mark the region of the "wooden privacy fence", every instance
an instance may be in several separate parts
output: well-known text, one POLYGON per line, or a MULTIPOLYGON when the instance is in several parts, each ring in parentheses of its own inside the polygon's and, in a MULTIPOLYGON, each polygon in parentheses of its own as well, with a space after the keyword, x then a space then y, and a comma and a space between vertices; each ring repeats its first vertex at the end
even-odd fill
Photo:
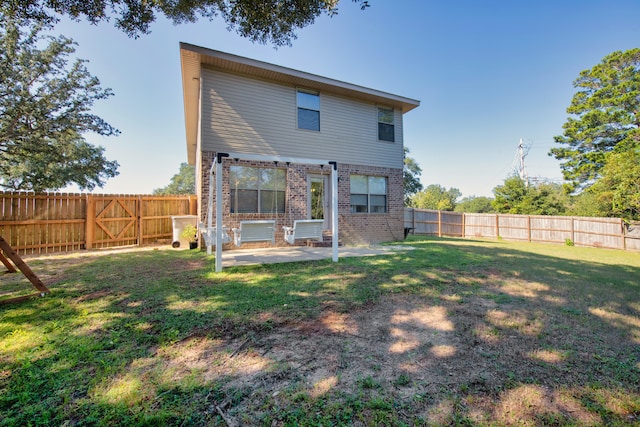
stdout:
POLYGON ((121 195, 56 193, 0 192, 0 234, 19 254, 35 254, 155 243, 162 240, 172 238, 173 226, 171 217, 175 215, 196 215, 197 199, 195 195, 158 196, 148 195, 121 195))
POLYGON ((566 244, 570 242, 577 246, 587 246, 620 249, 640 250, 640 224, 627 224, 620 218, 601 218, 558 216, 546 216, 466 213, 405 208, 404 217, 404 227, 415 234, 458 237, 484 237, 535 242, 556 243, 566 244))

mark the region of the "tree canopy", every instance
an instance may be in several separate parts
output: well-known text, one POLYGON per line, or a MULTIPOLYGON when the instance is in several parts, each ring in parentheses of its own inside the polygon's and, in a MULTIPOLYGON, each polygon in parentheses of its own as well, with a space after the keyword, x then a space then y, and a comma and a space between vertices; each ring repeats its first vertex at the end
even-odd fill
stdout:
POLYGON ((602 175, 602 170, 609 161, 618 157, 606 156, 612 152, 626 152, 640 146, 640 47, 623 52, 618 51, 606 56, 601 63, 588 70, 583 70, 573 84, 578 89, 566 111, 571 115, 563 126, 564 131, 563 135, 555 137, 555 141, 563 147, 552 148, 549 154, 561 161, 561 168, 565 179, 569 181, 568 190, 580 191, 593 185, 602 175))
POLYGON ((413 195, 423 189, 423 186, 419 178, 422 172, 422 170, 414 158, 409 157, 409 149, 404 146, 404 165, 403 169, 404 199, 405 206, 410 206, 410 200, 413 195))
POLYGON ((493 198, 482 196, 470 196, 462 199, 455 205, 454 211, 458 212, 475 213, 491 213, 495 211, 492 205, 493 198))
POLYGON ((461 195, 460 189, 454 188, 447 189, 439 184, 431 184, 421 191, 415 194, 411 199, 410 206, 421 209, 427 209, 449 211, 453 211, 456 205, 458 199, 461 195))
POLYGON ((153 194, 165 195, 182 194, 195 194, 196 190, 195 185, 195 167, 186 163, 181 163, 179 172, 172 177, 169 184, 167 186, 153 190, 153 194))
MULTIPOLYGON (((76 0, 2 0, 0 4, 21 19, 49 24, 54 23, 63 15, 76 20, 85 19, 93 24, 113 19, 115 26, 132 38, 150 32, 150 27, 158 15, 163 15, 175 24, 194 22, 200 18, 213 19, 220 16, 227 24, 228 28, 255 42, 272 43, 277 46, 287 45, 296 38, 295 31, 314 23, 315 19, 324 14, 332 16, 338 13, 338 0, 204 0, 106 0, 98 1, 76 0)), ((364 9, 369 6, 369 2, 365 0, 351 0, 364 9)))
POLYGON ((495 198, 491 203, 495 211, 499 213, 503 213, 529 215, 564 215, 569 207, 570 201, 567 195, 560 184, 542 182, 536 185, 531 185, 515 174, 504 180, 503 184, 495 187, 493 191, 495 198))
POLYGON ((606 216, 619 216, 627 220, 640 220, 640 146, 632 150, 628 150, 624 152, 614 152, 607 154, 605 164, 601 172, 602 177, 587 191, 597 198, 596 206, 600 207, 600 214, 606 216))
POLYGON ((56 190, 74 182, 82 189, 90 189, 103 185, 105 179, 117 175, 118 162, 106 160, 103 154, 104 148, 91 145, 83 137, 84 132, 92 132, 105 136, 116 135, 120 132, 90 111, 95 101, 108 98, 113 93, 108 89, 101 88, 99 80, 88 72, 84 61, 78 60, 68 66, 68 56, 75 52, 73 40, 62 37, 41 36, 42 24, 27 29, 0 9, 0 187, 16 190, 56 190))

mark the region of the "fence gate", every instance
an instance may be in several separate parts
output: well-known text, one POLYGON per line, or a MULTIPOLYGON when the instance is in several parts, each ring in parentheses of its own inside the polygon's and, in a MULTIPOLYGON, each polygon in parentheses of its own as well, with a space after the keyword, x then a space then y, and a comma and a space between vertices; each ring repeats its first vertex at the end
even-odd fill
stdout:
POLYGON ((139 196, 112 196, 104 195, 98 196, 88 195, 87 200, 86 249, 113 247, 118 246, 135 245, 140 242, 140 230, 139 223, 140 201, 139 196))

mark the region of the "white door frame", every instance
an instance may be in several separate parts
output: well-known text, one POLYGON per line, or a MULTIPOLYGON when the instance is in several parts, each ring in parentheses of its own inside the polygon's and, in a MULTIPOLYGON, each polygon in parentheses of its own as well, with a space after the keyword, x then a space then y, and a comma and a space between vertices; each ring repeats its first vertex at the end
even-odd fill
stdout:
POLYGON ((312 200, 311 191, 311 186, 313 181, 321 181, 323 185, 323 212, 324 220, 323 227, 326 231, 331 228, 332 209, 331 208, 331 189, 329 175, 317 174, 308 174, 307 179, 307 219, 313 219, 311 216, 312 212, 312 208, 311 204, 312 200))

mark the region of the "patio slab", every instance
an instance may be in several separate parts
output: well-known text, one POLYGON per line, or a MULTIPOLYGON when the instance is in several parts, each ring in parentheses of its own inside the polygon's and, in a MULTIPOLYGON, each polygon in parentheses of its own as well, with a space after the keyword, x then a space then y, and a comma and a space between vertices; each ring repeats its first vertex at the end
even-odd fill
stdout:
MULTIPOLYGON (((223 268, 233 266, 293 262, 314 260, 331 259, 333 252, 331 247, 305 247, 296 246, 294 247, 279 247, 252 249, 239 249, 227 250, 222 252, 222 262, 223 268)), ((390 254, 400 251, 409 250, 413 248, 406 246, 354 246, 352 247, 339 247, 338 252, 339 258, 352 257, 372 256, 390 254)))

